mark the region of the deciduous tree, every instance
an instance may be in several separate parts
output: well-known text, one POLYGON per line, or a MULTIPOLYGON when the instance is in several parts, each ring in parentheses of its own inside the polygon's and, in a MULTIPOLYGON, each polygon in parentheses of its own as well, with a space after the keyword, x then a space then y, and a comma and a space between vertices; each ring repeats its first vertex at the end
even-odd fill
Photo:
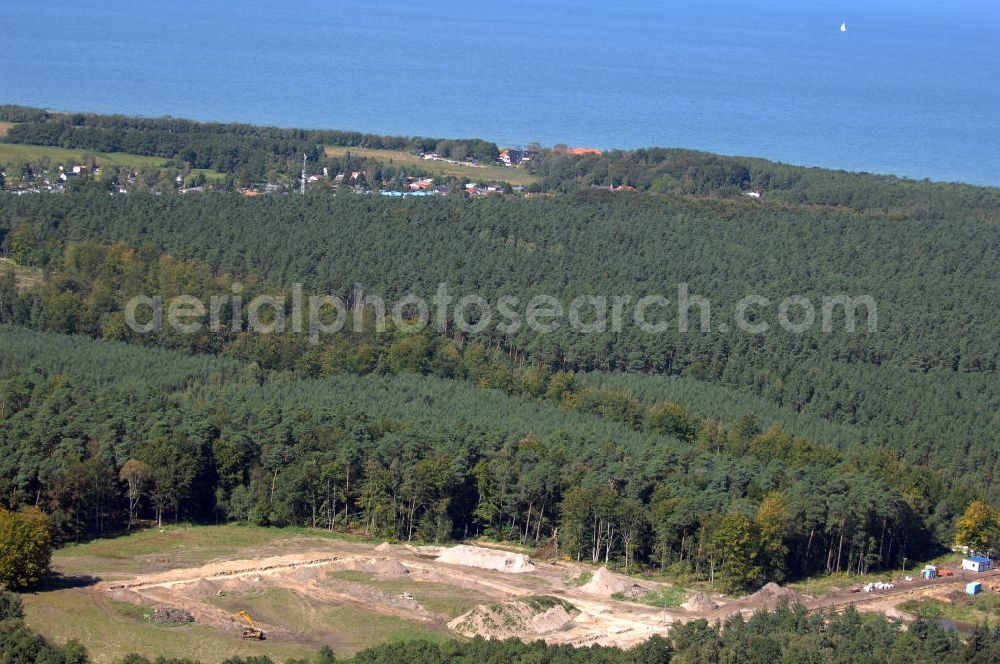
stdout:
POLYGON ((15 589, 27 588, 38 582, 48 571, 51 555, 51 533, 47 517, 39 509, 27 507, 15 513, 0 507, 0 586, 15 589))

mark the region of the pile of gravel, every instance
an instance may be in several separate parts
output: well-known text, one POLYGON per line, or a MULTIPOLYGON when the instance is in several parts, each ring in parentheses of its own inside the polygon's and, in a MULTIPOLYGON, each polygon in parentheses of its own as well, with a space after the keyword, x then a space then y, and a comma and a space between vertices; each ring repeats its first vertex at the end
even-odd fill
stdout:
POLYGON ((173 608, 156 608, 150 616, 150 621, 156 624, 166 625, 167 624, 176 624, 189 623, 194 621, 192 614, 185 610, 173 608))
POLYGON ((640 599, 651 592, 650 588, 637 584, 633 584, 625 588, 620 592, 625 599, 635 600, 640 599))

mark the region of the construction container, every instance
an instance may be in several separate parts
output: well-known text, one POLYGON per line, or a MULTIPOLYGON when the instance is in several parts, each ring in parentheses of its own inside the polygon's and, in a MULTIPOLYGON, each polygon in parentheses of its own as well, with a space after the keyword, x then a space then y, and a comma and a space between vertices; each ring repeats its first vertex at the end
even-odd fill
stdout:
POLYGON ((982 591, 982 583, 978 581, 974 581, 966 584, 966 593, 969 595, 976 595, 982 591))
POLYGON ((962 560, 962 569, 978 573, 993 570, 993 561, 989 558, 981 556, 972 556, 962 560))

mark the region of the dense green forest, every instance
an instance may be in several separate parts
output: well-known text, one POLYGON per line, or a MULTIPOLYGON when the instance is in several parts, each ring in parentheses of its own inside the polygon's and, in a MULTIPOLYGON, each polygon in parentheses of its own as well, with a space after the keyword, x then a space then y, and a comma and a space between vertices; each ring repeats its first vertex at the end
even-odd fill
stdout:
MULTIPOLYGON (((996 280, 1000 227, 978 220, 894 220, 835 209, 796 208, 794 215, 781 205, 632 197, 595 192, 544 200, 499 199, 475 201, 441 199, 400 203, 365 196, 244 199, 230 196, 178 197, 41 196, 0 198, 0 242, 4 252, 22 265, 58 266, 67 240, 95 238, 204 261, 210 269, 242 276, 265 275, 269 284, 303 283, 308 291, 351 298, 356 285, 391 300, 409 292, 432 296, 441 281, 457 296, 473 293, 492 299, 548 293, 566 302, 581 294, 640 296, 660 292, 676 302, 677 282, 711 301, 713 330, 681 332, 673 325, 661 334, 645 334, 626 316, 622 331, 581 334, 565 327, 549 335, 484 329, 473 340, 504 349, 517 365, 534 362, 554 371, 624 371, 635 374, 682 376, 732 388, 817 419, 854 426, 858 443, 890 446, 909 459, 947 470, 995 499, 1000 382, 996 378, 1000 342, 994 302, 1000 301, 1000 282, 996 280), (817 326, 798 335, 773 328, 761 335, 717 331, 715 321, 732 322, 734 303, 751 292, 776 301, 791 293, 817 300, 828 294, 871 295, 877 303, 878 329, 870 335, 861 324, 852 333, 839 323, 827 334, 817 326)), ((649 382, 634 391, 647 394, 649 382)), ((774 315, 774 304, 760 315, 774 315)))
POLYGON ((969 218, 997 221, 1000 208, 1000 189, 951 183, 931 183, 878 175, 793 166, 755 158, 729 157, 681 149, 650 148, 630 151, 617 150, 602 154, 571 155, 555 150, 543 152, 542 158, 529 163, 529 170, 543 178, 535 190, 568 192, 593 187, 607 188, 628 185, 650 193, 721 197, 741 196, 748 192, 754 192, 769 200, 790 204, 842 207, 865 213, 884 214, 895 220, 934 218, 942 219, 969 218))
POLYGON ((623 395, 581 392, 569 403, 486 389, 464 381, 414 374, 305 378, 288 371, 266 372, 253 363, 237 369, 230 360, 177 356, 165 351, 3 327, 0 366, 7 377, 0 385, 0 480, 6 501, 44 505, 63 540, 121 529, 131 515, 311 526, 361 532, 369 536, 441 540, 480 534, 539 546, 559 527, 559 546, 576 559, 653 563, 682 578, 710 578, 736 589, 820 570, 868 571, 936 553, 936 542, 950 538, 950 524, 974 495, 932 469, 911 466, 884 451, 856 448, 841 453, 760 423, 750 413, 735 422, 690 419, 679 404, 661 403, 641 412, 643 428, 613 420, 623 395), (143 493, 130 503, 123 469, 134 460, 144 472, 143 493), (733 533, 746 533, 751 545, 735 552, 728 549, 733 533), (579 402, 601 402, 609 411, 588 412, 579 402), (715 556, 727 559, 715 570, 715 556))
MULTIPOLYGON (((584 220, 584 209, 604 210, 620 233, 661 232, 654 221, 679 233, 708 223, 712 233, 688 231, 686 253, 699 242, 731 259, 673 265, 683 252, 669 242, 651 243, 640 258, 663 261, 638 287, 654 289, 668 269, 702 280, 704 292, 724 301, 751 260, 722 223, 673 219, 660 203, 619 203, 605 195, 537 202, 390 204, 374 199, 278 198, 260 202, 220 195, 189 201, 170 197, 30 197, 3 201, 4 249, 18 264, 41 269, 40 283, 19 293, 10 273, 0 285, 0 320, 40 329, 220 356, 238 362, 184 387, 170 377, 149 386, 177 397, 191 392, 227 414, 188 431, 198 418, 181 408, 176 417, 191 438, 189 473, 182 486, 133 506, 178 518, 226 518, 363 530, 370 535, 438 540, 475 534, 540 543, 557 525, 569 556, 650 562, 701 578, 711 563, 716 526, 754 533, 755 545, 740 555, 746 564, 721 574, 734 587, 826 569, 862 571, 895 565, 951 543, 952 522, 975 496, 996 501, 997 346, 980 295, 996 289, 984 265, 968 259, 955 275, 956 249, 928 256, 948 281, 930 283, 925 265, 881 284, 884 256, 872 250, 866 262, 852 261, 856 279, 880 295, 880 332, 871 336, 843 333, 832 346, 821 336, 770 335, 734 340, 715 334, 653 338, 664 358, 656 363, 638 329, 609 334, 513 335, 386 331, 343 331, 312 345, 303 334, 261 335, 227 324, 220 333, 136 335, 123 324, 123 303, 133 294, 218 294, 240 278, 247 298, 279 288, 252 275, 273 274, 351 297, 354 272, 326 266, 353 265, 388 297, 402 292, 401 282, 427 294, 439 279, 492 296, 549 285, 564 298, 608 283, 626 289, 636 261, 589 237, 604 230, 584 220), (321 424, 336 441, 360 419, 370 444, 308 451, 300 425, 256 422, 261 411, 321 424), (930 288, 958 291, 958 274, 973 279, 972 294, 954 294, 973 310, 980 337, 970 338, 969 319, 952 301, 923 304, 926 334, 915 335, 900 303, 916 303, 930 288), (522 227, 543 237, 542 213, 574 243, 543 252, 544 243, 483 242, 485 229, 522 227), (215 440, 242 441, 239 476, 221 480, 215 440), (930 339, 949 334, 969 354, 945 364, 930 339), (76 240, 87 237, 143 244, 140 250, 76 240), (424 483, 417 496, 404 497, 418 463, 424 483), (322 467, 332 453, 342 476, 302 470, 322 467), (289 250, 314 238, 309 262, 289 250), (604 246, 601 270, 582 247, 604 246), (418 441, 405 453, 396 436, 402 429, 418 441), (361 239, 375 224, 381 233, 374 245, 361 239), (159 253, 166 249, 197 260, 181 260, 159 253), (580 216, 567 233, 566 211, 580 216), (766 527, 760 521, 776 514, 779 525, 766 527)), ((153 468, 165 466, 158 452, 134 450, 132 442, 101 443, 107 434, 73 428, 70 459, 110 478, 104 505, 81 520, 54 471, 40 467, 51 433, 12 428, 47 422, 33 408, 7 408, 11 493, 24 503, 48 498, 64 539, 120 526, 123 489, 113 479, 131 458, 153 468)), ((111 421, 123 410, 113 385, 76 386, 109 373, 50 364, 35 378, 31 367, 62 356, 9 342, 10 370, 24 393, 45 395, 55 375, 73 377, 66 389, 102 390, 77 399, 99 409, 92 420, 74 412, 73 427, 111 421)), ((889 231, 910 244, 930 248, 913 225, 849 217, 866 241, 888 242, 889 231)), ((845 288, 838 249, 818 258, 821 244, 800 269, 818 287, 845 288)), ((800 243, 811 227, 768 223, 775 242, 800 243)), ((989 244, 989 228, 970 221, 966 241, 989 244)), ((776 267, 757 283, 774 296, 776 267)), ((734 215, 729 225, 754 223, 734 215)), ((702 205, 676 201, 694 212, 702 205)))
MULTIPOLYGON (((580 648, 547 645, 540 641, 528 645, 517 640, 487 641, 479 638, 467 642, 453 641, 437 644, 419 640, 381 645, 366 649, 347 659, 337 659, 329 649, 323 649, 310 658, 289 660, 286 664, 332 664, 338 660, 354 664, 434 664, 459 663, 478 664, 484 662, 532 664, 696 664, 702 662, 738 662, 748 664, 859 664, 873 661, 916 664, 936 664, 940 662, 986 663, 1000 660, 1000 630, 978 626, 965 643, 938 624, 918 619, 906 631, 880 615, 861 615, 851 608, 841 614, 808 614, 800 608, 783 607, 772 613, 759 612, 746 619, 737 614, 722 624, 709 625, 704 619, 671 627, 667 637, 657 636, 629 651, 599 646, 580 648)), ((16 605, 9 607, 0 620, 0 651, 6 664, 87 664, 88 654, 76 641, 61 647, 48 643, 23 623, 16 605)), ((268 657, 228 658, 224 664, 274 664, 268 657)), ((117 664, 151 664, 148 658, 131 654, 117 664)), ((157 658, 156 664, 199 664, 194 661, 157 658)))

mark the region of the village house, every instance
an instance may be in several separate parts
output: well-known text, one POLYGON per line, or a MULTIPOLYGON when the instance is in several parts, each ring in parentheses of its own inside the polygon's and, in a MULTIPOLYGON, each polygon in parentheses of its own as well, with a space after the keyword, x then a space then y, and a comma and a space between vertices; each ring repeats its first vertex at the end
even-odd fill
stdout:
POLYGON ((433 184, 433 178, 422 178, 424 179, 415 180, 409 183, 408 186, 411 190, 416 191, 423 191, 429 189, 433 184))
POLYGON ((79 176, 88 170, 88 165, 74 165, 74 166, 63 168, 65 167, 60 166, 60 174, 59 179, 64 182, 73 177, 79 176))
POLYGON ((524 162, 529 162, 537 158, 537 152, 524 149, 514 148, 508 148, 503 150, 499 153, 498 160, 508 167, 515 167, 524 162))

